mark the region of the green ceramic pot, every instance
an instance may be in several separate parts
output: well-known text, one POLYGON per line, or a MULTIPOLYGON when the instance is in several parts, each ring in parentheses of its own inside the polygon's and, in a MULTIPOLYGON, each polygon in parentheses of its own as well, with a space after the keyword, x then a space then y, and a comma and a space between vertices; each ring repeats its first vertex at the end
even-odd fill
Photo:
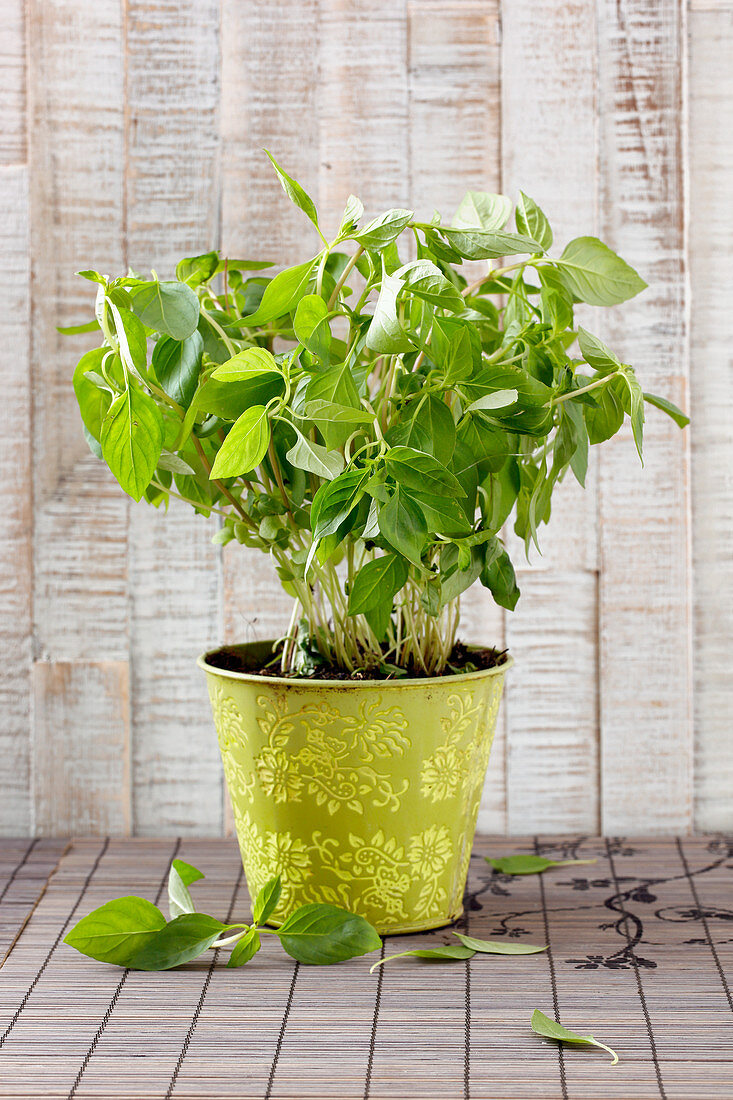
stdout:
MULTIPOLYGON (((272 923, 280 923, 295 908, 308 902, 330 902, 365 916, 382 934, 426 930, 448 924, 460 916, 470 853, 505 674, 511 659, 494 669, 454 676, 390 681, 329 681, 286 679, 225 671, 210 663, 213 653, 198 658, 206 676, 248 886, 252 896, 276 873, 282 876, 283 893, 272 923)), ((233 647, 257 668, 271 658, 271 642, 233 647)))

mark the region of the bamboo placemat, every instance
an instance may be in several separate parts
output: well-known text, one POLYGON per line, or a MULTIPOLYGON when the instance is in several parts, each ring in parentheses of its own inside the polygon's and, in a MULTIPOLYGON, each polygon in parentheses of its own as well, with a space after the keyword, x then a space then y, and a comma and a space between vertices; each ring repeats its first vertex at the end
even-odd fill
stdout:
MULTIPOLYGON (((266 937, 261 953, 244 969, 229 971, 211 955, 176 971, 157 974, 124 971, 85 959, 60 942, 71 924, 105 900, 130 892, 161 899, 170 858, 175 854, 204 869, 208 877, 193 888, 200 909, 221 916, 247 917, 249 903, 235 844, 224 840, 80 840, 61 855, 61 842, 0 841, 0 925, 5 944, 14 942, 0 974, 0 1097, 21 1100, 107 1098, 238 1100, 317 1097, 504 1100, 530 1098, 699 1100, 733 1095, 733 841, 717 836, 675 841, 578 838, 527 840, 479 838, 474 848, 464 924, 478 937, 551 944, 549 953, 527 957, 477 956, 468 962, 436 964, 400 959, 369 975, 370 957, 327 968, 300 967, 282 953, 274 937, 266 937), (622 1061, 614 1069, 604 1052, 562 1047, 533 1035, 528 1024, 534 1007, 584 1033, 592 1032, 617 1050, 622 1061), (596 858, 595 865, 561 868, 541 876, 511 877, 493 873, 482 858, 532 851, 556 858, 596 858)), ((388 939, 387 953, 452 938, 443 932, 388 939)))

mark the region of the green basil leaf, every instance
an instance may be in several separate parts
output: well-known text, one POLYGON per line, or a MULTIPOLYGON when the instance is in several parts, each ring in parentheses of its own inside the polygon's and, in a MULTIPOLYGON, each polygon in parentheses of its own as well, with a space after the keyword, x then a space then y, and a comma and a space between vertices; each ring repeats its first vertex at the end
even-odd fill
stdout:
POLYGON ((427 260, 417 260, 405 265, 395 273, 395 277, 402 280, 404 288, 412 294, 440 308, 444 308, 455 313, 463 312, 465 305, 464 299, 454 285, 446 277, 436 265, 427 260))
POLYGON ((582 354, 586 362, 601 374, 618 371, 621 367, 621 363, 613 352, 598 338, 580 326, 578 332, 578 343, 582 354))
POLYGON ((251 928, 247 932, 236 944, 233 949, 227 962, 227 968, 237 968, 249 962, 259 950, 261 945, 261 939, 259 933, 256 928, 251 928))
POLYGON ((290 427, 296 432, 296 441, 286 454, 287 461, 296 468, 313 473, 319 477, 331 481, 343 472, 345 464, 344 459, 340 452, 334 450, 330 451, 321 445, 313 442, 306 438, 295 425, 291 423, 290 427))
POLYGON ((648 286, 635 270, 596 237, 580 237, 571 241, 565 248, 559 261, 555 261, 563 284, 581 301, 598 306, 608 306, 621 303, 638 294, 648 286))
POLYGON ((364 212, 364 208, 363 204, 359 198, 351 194, 348 198, 339 229, 339 237, 353 233, 364 212))
POLYGON ((163 424, 161 414, 155 402, 142 390, 130 384, 124 393, 117 396, 112 402, 101 426, 100 441, 104 460, 124 491, 138 502, 150 482, 161 455, 163 443, 163 424))
POLYGON ((463 257, 470 259, 487 259, 519 254, 534 254, 542 251, 540 244, 531 238, 498 230, 488 232, 481 230, 468 230, 440 227, 440 232, 463 257))
POLYGON ((505 941, 489 941, 466 935, 453 931, 464 946, 479 953, 511 955, 524 955, 540 953, 547 950, 547 945, 538 946, 530 944, 505 941))
POLYGON ((147 369, 147 340, 144 326, 135 314, 126 308, 110 303, 110 307, 115 321, 115 327, 119 343, 119 354, 127 366, 144 377, 147 369))
POLYGON ((150 971, 166 970, 185 963, 197 957, 210 947, 225 929, 225 925, 211 916, 197 913, 186 913, 168 922, 165 927, 155 933, 135 956, 126 964, 132 969, 150 971))
MULTIPOLYGON (((456 599, 465 591, 472 586, 479 577, 484 567, 485 557, 482 546, 471 547, 466 568, 455 567, 453 571, 444 576, 440 599, 441 607, 456 599)), ((441 573, 443 570, 443 558, 441 558, 441 573)))
POLYGON ((63 335, 74 335, 92 332, 93 331, 99 331, 100 327, 98 320, 93 320, 85 323, 69 326, 56 326, 56 330, 63 335))
POLYGON ((187 887, 205 876, 196 868, 182 860, 174 859, 169 870, 168 890, 169 913, 171 920, 185 913, 195 912, 195 906, 187 887))
POLYGON ((452 220, 452 227, 459 229, 481 229, 488 232, 503 229, 509 217, 512 205, 511 200, 504 195, 472 191, 468 191, 462 200, 452 220))
POLYGON ((551 247, 553 240, 553 234, 548 219, 536 202, 520 190, 520 198, 515 211, 515 221, 518 232, 537 241, 544 251, 551 247))
POLYGON ((505 389, 501 390, 496 390, 480 397, 473 401, 465 410, 466 413, 477 411, 485 411, 506 408, 516 403, 519 397, 517 389, 505 389))
POLYGON ((299 183, 290 176, 282 169, 269 151, 265 149, 266 154, 274 167, 284 192, 297 207, 302 210, 313 224, 318 228, 318 217, 314 202, 299 183))
POLYGON ((180 282, 184 282, 193 288, 197 287, 209 281, 217 272, 220 265, 218 252, 214 251, 194 257, 186 258, 179 261, 176 267, 176 277, 180 282))
POLYGON ((285 389, 285 380, 281 372, 252 370, 248 372, 242 371, 242 379, 238 381, 222 381, 211 377, 198 390, 193 403, 198 410, 212 414, 224 420, 236 421, 246 409, 256 405, 265 405, 274 397, 283 396, 285 389))
POLYGON ((151 330, 166 334, 176 340, 183 341, 196 330, 199 318, 199 301, 194 291, 183 282, 154 280, 138 283, 130 288, 129 293, 133 311, 144 325, 151 330))
POLYGON ((680 428, 684 428, 690 422, 690 418, 685 414, 673 403, 667 399, 650 393, 644 392, 643 397, 646 402, 659 409, 671 417, 680 428))
POLYGON ((201 368, 204 342, 199 331, 195 331, 183 341, 178 341, 166 336, 160 338, 153 349, 152 366, 155 376, 165 393, 184 408, 188 408, 196 391, 201 368))
POLYGON ((280 876, 276 876, 267 882, 258 893, 253 908, 253 915, 254 923, 260 925, 266 923, 278 905, 281 896, 282 886, 280 876))
POLYGON ((254 327, 279 318, 293 310, 306 293, 317 258, 317 257, 305 263, 285 270, 274 277, 266 286, 258 308, 251 314, 240 319, 232 327, 254 327))
POLYGON ((428 531, 431 536, 439 534, 449 538, 456 538, 468 535, 472 529, 460 502, 452 497, 435 496, 421 492, 419 496, 419 506, 427 521, 428 531))
POLYGON ((498 859, 485 857, 487 862, 498 872, 513 875, 537 874, 554 867, 583 865, 596 863, 596 859, 578 860, 553 860, 537 855, 528 854, 505 857, 498 859))
POLYGON ((270 440, 270 427, 266 408, 260 405, 256 405, 243 412, 228 433, 217 455, 210 475, 212 479, 235 477, 253 470, 257 467, 266 454, 270 440))
POLYGON ((517 585, 515 572, 507 551, 503 549, 499 556, 486 565, 481 574, 481 583, 490 590, 495 602, 508 610, 514 610, 520 595, 520 591, 517 585))
POLYGON ((332 481, 324 483, 318 490, 311 506, 311 523, 313 534, 313 545, 329 535, 334 534, 359 502, 364 493, 364 484, 367 475, 364 470, 352 469, 347 470, 332 481))
POLYGON ((559 1041, 580 1045, 593 1046, 608 1052, 612 1058, 611 1065, 616 1065, 619 1060, 617 1053, 607 1045, 598 1041, 591 1035, 582 1036, 567 1029, 537 1009, 532 1013, 531 1024, 532 1030, 539 1035, 559 1041))
POLYGON ((156 906, 143 898, 128 896, 108 902, 81 919, 65 937, 64 942, 90 958, 123 966, 128 966, 135 956, 166 924, 164 916, 156 906))
POLYGON ((322 362, 328 363, 332 336, 328 323, 328 308, 323 299, 317 295, 307 295, 299 301, 294 318, 293 326, 296 337, 305 346, 309 352, 322 362))
POLYGON ((239 352, 217 367, 213 372, 211 377, 222 382, 250 381, 261 375, 273 374, 282 377, 282 373, 273 355, 265 349, 260 347, 252 347, 239 352))
POLYGON ((392 447, 401 445, 430 454, 444 465, 450 461, 455 447, 456 429, 452 414, 447 404, 431 393, 427 398, 419 399, 401 412, 400 421, 388 432, 388 441, 392 447))
POLYGON ((516 458, 511 457, 503 464, 498 472, 494 472, 481 483, 487 498, 482 503, 483 516, 487 528, 495 532, 499 531, 508 518, 517 499, 520 489, 520 480, 518 464, 516 458))
POLYGON ((432 455, 402 446, 390 448, 384 457, 389 472, 399 484, 420 492, 441 496, 465 496, 464 491, 456 477, 432 455))
POLYGON ((333 906, 314 903, 305 905, 290 915, 276 932, 285 951, 298 961, 305 964, 328 965, 366 954, 380 948, 381 940, 373 927, 362 917, 333 906))
POLYGON ((439 962, 465 960, 473 957, 477 951, 463 945, 445 944, 431 948, 413 949, 382 958, 369 969, 372 974, 376 968, 391 960, 407 957, 414 957, 439 962))
POLYGON ((380 354, 399 354, 414 350, 415 346, 403 329, 398 316, 397 299, 403 289, 403 283, 401 279, 392 274, 385 274, 382 280, 379 294, 372 319, 369 326, 366 341, 368 348, 380 354))
POLYGON ((408 574, 408 566, 403 558, 391 554, 387 554, 364 564, 356 576, 349 596, 348 615, 355 615, 386 604, 390 606, 395 595, 405 584, 408 574))
POLYGON ((380 532, 393 549, 416 565, 421 566, 422 555, 427 539, 427 525, 424 514, 417 503, 398 486, 388 502, 380 508, 378 520, 380 532))
POLYGON ((370 251, 380 251, 395 240, 402 232, 413 217, 413 212, 408 210, 396 208, 389 210, 375 218, 370 222, 358 233, 353 234, 354 239, 358 241, 364 248, 370 251))
POLYGON ((361 425, 373 423, 374 415, 366 410, 350 407, 337 403, 325 400, 319 399, 315 400, 307 400, 305 406, 306 417, 318 425, 330 423, 334 424, 361 425))
POLYGON ((107 287, 107 280, 98 272, 91 270, 82 270, 75 273, 77 275, 89 281, 95 282, 104 287, 107 287))
POLYGON ((102 347, 88 352, 79 360, 73 375, 73 386, 84 426, 96 442, 100 439, 102 423, 106 415, 112 400, 112 396, 108 389, 99 387, 86 374, 91 371, 98 375, 105 356, 110 355, 110 349, 102 347))
POLYGON ((583 406, 583 412, 590 443, 597 444, 615 435, 623 423, 624 413, 622 402, 611 385, 606 385, 592 393, 596 403, 592 406, 583 406))
POLYGON ((643 442, 643 428, 645 419, 644 406, 644 396, 642 388, 633 370, 626 369, 621 376, 630 393, 630 416, 634 441, 643 466, 642 446, 643 442))

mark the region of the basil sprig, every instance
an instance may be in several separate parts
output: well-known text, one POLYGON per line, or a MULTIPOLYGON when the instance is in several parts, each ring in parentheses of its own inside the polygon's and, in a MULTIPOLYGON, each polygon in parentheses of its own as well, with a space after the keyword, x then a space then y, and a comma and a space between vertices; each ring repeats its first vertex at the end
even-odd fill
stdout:
POLYGON ((188 887, 203 876, 202 872, 186 862, 177 859, 172 862, 168 881, 169 921, 155 905, 140 897, 126 896, 108 902, 81 919, 66 936, 64 942, 90 958, 137 970, 158 971, 170 969, 190 961, 212 948, 232 947, 227 967, 239 967, 250 961, 261 947, 261 934, 276 934, 287 953, 299 962, 312 965, 328 965, 366 954, 380 948, 381 941, 373 926, 362 917, 332 905, 310 904, 295 910, 277 930, 264 926, 276 908, 281 896, 281 881, 279 876, 272 879, 260 890, 254 902, 252 923, 224 923, 209 915, 196 912, 188 887))

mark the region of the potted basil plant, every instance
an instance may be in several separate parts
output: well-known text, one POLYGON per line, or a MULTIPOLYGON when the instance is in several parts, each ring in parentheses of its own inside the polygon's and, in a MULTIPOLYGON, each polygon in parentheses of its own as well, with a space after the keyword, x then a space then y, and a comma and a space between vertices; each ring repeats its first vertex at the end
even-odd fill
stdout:
POLYGON ((503 195, 468 192, 449 225, 394 208, 362 225, 363 204, 351 195, 334 237, 325 237, 312 199, 272 160, 285 192, 313 223, 318 251, 272 277, 264 261, 220 258, 217 251, 179 261, 174 280, 80 272, 98 285, 93 330, 101 340, 77 365, 73 382, 89 445, 131 497, 165 509, 172 497, 186 501, 199 515, 220 517, 216 543, 236 542, 266 552, 294 606, 289 627, 281 640, 215 649, 202 657, 251 895, 277 875, 283 882, 275 923, 306 902, 329 902, 363 915, 384 933, 442 926, 459 915, 476 818, 505 674, 512 663, 508 654, 460 644, 459 597, 473 584, 483 584, 503 608, 514 610, 520 591, 500 532, 509 521, 528 548, 549 518, 553 491, 568 473, 584 484, 589 448, 616 434, 628 415, 640 456, 645 402, 685 425, 686 417, 666 399, 645 393, 634 371, 596 337, 573 323, 576 302, 609 307, 636 295, 646 286, 637 273, 598 239, 578 236, 556 255, 549 220, 524 193, 515 206, 503 195), (466 261, 490 261, 482 274, 464 274, 466 261))

